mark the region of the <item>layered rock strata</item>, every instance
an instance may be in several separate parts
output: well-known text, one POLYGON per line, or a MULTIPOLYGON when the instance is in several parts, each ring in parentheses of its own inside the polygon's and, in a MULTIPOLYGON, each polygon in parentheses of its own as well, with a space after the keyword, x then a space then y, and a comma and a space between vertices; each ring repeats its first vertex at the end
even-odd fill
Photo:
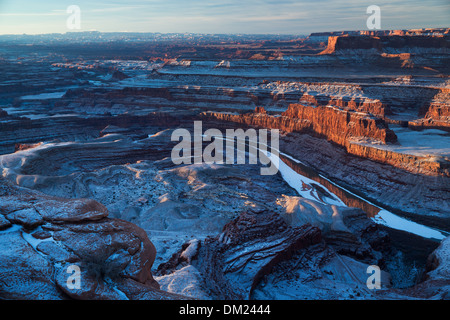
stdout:
POLYGON ((387 148, 379 148, 376 144, 397 144, 397 137, 384 120, 362 113, 330 106, 324 107, 307 106, 300 104, 291 104, 286 112, 281 115, 270 115, 258 108, 254 113, 239 114, 210 112, 200 114, 201 118, 210 121, 217 120, 237 123, 247 126, 282 130, 287 133, 293 132, 306 133, 323 138, 343 147, 350 154, 391 165, 408 171, 430 175, 437 175, 450 176, 450 164, 447 160, 429 156, 396 152, 387 148))

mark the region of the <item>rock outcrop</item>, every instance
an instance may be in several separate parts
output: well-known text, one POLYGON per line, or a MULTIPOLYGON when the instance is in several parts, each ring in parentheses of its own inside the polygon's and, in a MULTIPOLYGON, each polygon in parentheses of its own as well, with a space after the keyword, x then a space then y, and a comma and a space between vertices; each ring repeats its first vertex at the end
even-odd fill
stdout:
POLYGON ((440 245, 429 257, 427 263, 427 269, 422 282, 412 288, 405 290, 405 294, 421 299, 444 300, 450 300, 450 237, 449 237, 442 241, 440 245))
POLYGON ((321 231, 323 240, 339 254, 345 255, 370 264, 383 265, 382 252, 389 251, 390 244, 389 235, 373 222, 367 216, 361 209, 325 205, 307 199, 296 197, 289 197, 279 200, 285 211, 280 216, 286 221, 289 226, 297 227, 308 224, 318 227, 321 231))
POLYGON ((263 276, 267 275, 276 264, 284 260, 288 260, 296 251, 321 241, 321 233, 319 228, 308 225, 303 225, 299 227, 290 227, 276 214, 264 211, 243 212, 238 218, 225 226, 223 232, 217 237, 207 239, 200 249, 199 258, 201 262, 200 269, 205 277, 207 285, 218 299, 249 299, 253 291, 263 276))
POLYGON ((341 36, 346 36, 344 35, 353 36, 363 35, 376 37, 385 36, 394 36, 392 35, 401 36, 409 36, 413 35, 417 36, 422 35, 448 35, 450 32, 450 28, 424 28, 420 29, 409 29, 387 30, 361 30, 343 31, 321 32, 311 33, 310 37, 318 37, 341 36))
MULTIPOLYGON (((222 233, 214 237, 209 237, 202 241, 194 240, 187 242, 167 262, 160 265, 157 272, 158 280, 178 291, 185 291, 194 296, 218 299, 350 299, 358 297, 365 299, 376 299, 376 293, 366 289, 367 269, 370 264, 383 262, 373 259, 374 250, 388 247, 385 233, 377 229, 374 223, 357 210, 340 208, 340 213, 332 216, 325 212, 321 215, 309 208, 302 212, 306 217, 290 212, 291 218, 256 207, 241 213, 236 219, 224 226, 222 233), (188 279, 189 285, 183 288, 184 279, 188 279), (329 292, 328 286, 333 286, 333 293, 329 292)), ((382 286, 385 291, 391 286, 389 274, 382 270, 381 274, 382 286)), ((319 207, 326 212, 327 208, 319 207)))
POLYGON ((95 201, 87 199, 70 200, 48 196, 41 193, 14 186, 1 178, 0 195, 0 299, 7 299, 130 299, 179 299, 183 297, 160 291, 158 283, 152 278, 151 267, 156 255, 155 247, 142 229, 126 221, 108 218, 108 212, 104 206, 95 201), (80 282, 78 287, 71 276, 76 275, 77 269, 80 282))
POLYGON ((435 128, 450 131, 450 89, 442 88, 435 94, 429 103, 424 104, 420 111, 419 115, 424 117, 415 120, 409 121, 408 124, 411 128, 419 129, 428 128, 435 128))
POLYGON ((395 143, 397 138, 394 132, 390 130, 384 120, 370 116, 366 114, 330 106, 307 106, 300 104, 291 104, 287 110, 283 114, 286 118, 303 119, 309 120, 312 124, 312 129, 316 134, 324 136, 328 139, 342 146, 347 146, 349 137, 367 137, 386 143, 395 143))
MULTIPOLYGON (((225 226, 222 233, 216 237, 207 238, 202 244, 194 264, 201 272, 207 287, 220 299, 247 299, 251 297, 263 278, 268 277, 283 264, 289 264, 300 256, 304 257, 314 252, 312 259, 318 263, 314 272, 309 268, 316 263, 294 264, 293 269, 299 268, 306 272, 322 274, 318 269, 326 265, 330 266, 329 261, 335 259, 346 259, 347 268, 351 268, 353 262, 362 266, 365 262, 371 264, 381 264, 382 251, 388 249, 389 237, 385 232, 378 229, 374 223, 366 217, 362 210, 339 208, 332 206, 323 206, 318 203, 295 197, 290 197, 286 206, 286 213, 280 214, 259 208, 250 209, 225 226)), ((349 271, 342 266, 333 266, 344 272, 349 271)), ((179 263, 179 255, 175 260, 179 263)), ((359 280, 352 280, 359 284, 359 280)))
POLYGON ((341 108, 330 106, 318 106, 298 104, 291 104, 287 110, 280 116, 272 116, 262 112, 262 108, 257 108, 255 112, 241 115, 226 113, 203 113, 202 116, 206 118, 215 119, 245 124, 246 125, 277 129, 287 132, 306 132, 321 136, 341 146, 348 146, 350 137, 366 137, 384 143, 395 143, 397 140, 395 133, 390 129, 384 120, 346 108, 341 108))
POLYGON ((8 113, 2 109, 0 107, 0 118, 3 118, 8 116, 8 113))
POLYGON ((373 49, 380 52, 387 48, 391 48, 395 49, 402 48, 412 48, 416 47, 421 48, 434 48, 438 49, 445 48, 449 48, 450 44, 444 35, 411 35, 407 36, 399 35, 378 36, 364 35, 347 35, 335 36, 328 36, 328 45, 326 49, 319 54, 332 54, 344 50, 367 49, 365 50, 373 49))
POLYGON ((373 99, 358 97, 345 97, 323 96, 313 96, 305 94, 299 99, 301 104, 306 104, 318 106, 334 106, 338 107, 342 109, 347 109, 355 111, 370 114, 382 118, 392 113, 390 107, 386 104, 377 99, 373 99))

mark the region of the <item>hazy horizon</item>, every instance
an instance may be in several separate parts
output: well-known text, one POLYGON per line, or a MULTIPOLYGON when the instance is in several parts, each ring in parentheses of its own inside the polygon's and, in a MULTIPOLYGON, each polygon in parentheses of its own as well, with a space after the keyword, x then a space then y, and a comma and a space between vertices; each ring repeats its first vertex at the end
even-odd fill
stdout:
MULTIPOLYGON (((206 35, 270 35, 277 36, 275 35, 290 36, 307 36, 312 33, 331 32, 359 31, 363 29, 349 29, 345 30, 344 29, 340 30, 334 30, 320 31, 308 33, 268 33, 270 32, 262 33, 212 33, 190 32, 169 32, 147 31, 109 31, 93 30, 58 32, 36 33, 6 33, 0 34, 0 36, 23 36, 21 35, 31 36, 50 35, 55 34, 62 35, 74 33, 85 33, 96 32, 104 34, 122 33, 137 34, 160 34, 164 35, 175 34, 183 34, 206 35)), ((428 26, 420 28, 414 28, 392 29, 381 29, 377 31, 390 30, 432 29, 450 28, 450 27, 446 26, 433 26, 429 27, 428 26)))
POLYGON ((381 8, 381 30, 447 27, 450 14, 450 3, 446 0, 431 0, 426 3, 417 0, 411 1, 400 0, 392 1, 352 0, 342 1, 318 0, 312 3, 304 1, 282 0, 252 0, 244 2, 233 0, 203 2, 198 0, 187 1, 175 0, 165 0, 99 1, 92 3, 86 0, 76 1, 61 1, 51 0, 44 3, 36 3, 30 0, 1 0, 0 5, 0 35, 14 35, 27 34, 32 35, 84 31, 146 33, 185 33, 208 34, 262 34, 305 35, 315 32, 350 30, 367 30, 366 21, 369 16, 366 12, 367 7, 374 4, 381 8), (78 5, 81 10, 81 29, 72 31, 66 27, 66 20, 70 15, 66 10, 69 5, 78 5))

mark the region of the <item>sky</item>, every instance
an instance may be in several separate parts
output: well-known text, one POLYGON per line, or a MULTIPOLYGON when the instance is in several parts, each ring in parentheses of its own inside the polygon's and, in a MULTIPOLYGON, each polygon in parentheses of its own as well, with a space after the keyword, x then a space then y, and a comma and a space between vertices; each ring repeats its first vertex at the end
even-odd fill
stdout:
POLYGON ((29 0, 0 0, 0 34, 20 34, 61 33, 77 31, 126 32, 198 33, 303 34, 314 32, 350 30, 367 30, 366 22, 370 15, 365 12, 369 5, 378 5, 381 10, 381 29, 403 29, 437 27, 450 27, 450 0, 333 0, 315 0, 311 1, 297 0, 132 0, 99 1, 77 0, 49 0, 45 1, 29 0), (80 9, 80 30, 69 30, 66 23, 70 15, 66 10, 71 5, 77 5, 80 9))

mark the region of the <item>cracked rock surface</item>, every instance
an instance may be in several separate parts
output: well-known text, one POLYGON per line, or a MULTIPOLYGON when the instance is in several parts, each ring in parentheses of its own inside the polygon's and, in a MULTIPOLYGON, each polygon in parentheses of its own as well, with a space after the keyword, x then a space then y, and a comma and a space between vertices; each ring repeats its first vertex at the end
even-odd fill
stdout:
POLYGON ((123 220, 108 218, 108 211, 104 206, 94 200, 84 199, 69 200, 45 195, 39 192, 17 187, 1 178, 0 197, 0 215, 1 219, 0 244, 1 257, 0 262, 0 299, 133 299, 139 298, 154 299, 168 299, 182 297, 161 291, 158 284, 152 277, 151 268, 156 255, 156 250, 144 231, 137 226, 123 220), (80 289, 70 287, 73 265, 80 269, 80 289))

